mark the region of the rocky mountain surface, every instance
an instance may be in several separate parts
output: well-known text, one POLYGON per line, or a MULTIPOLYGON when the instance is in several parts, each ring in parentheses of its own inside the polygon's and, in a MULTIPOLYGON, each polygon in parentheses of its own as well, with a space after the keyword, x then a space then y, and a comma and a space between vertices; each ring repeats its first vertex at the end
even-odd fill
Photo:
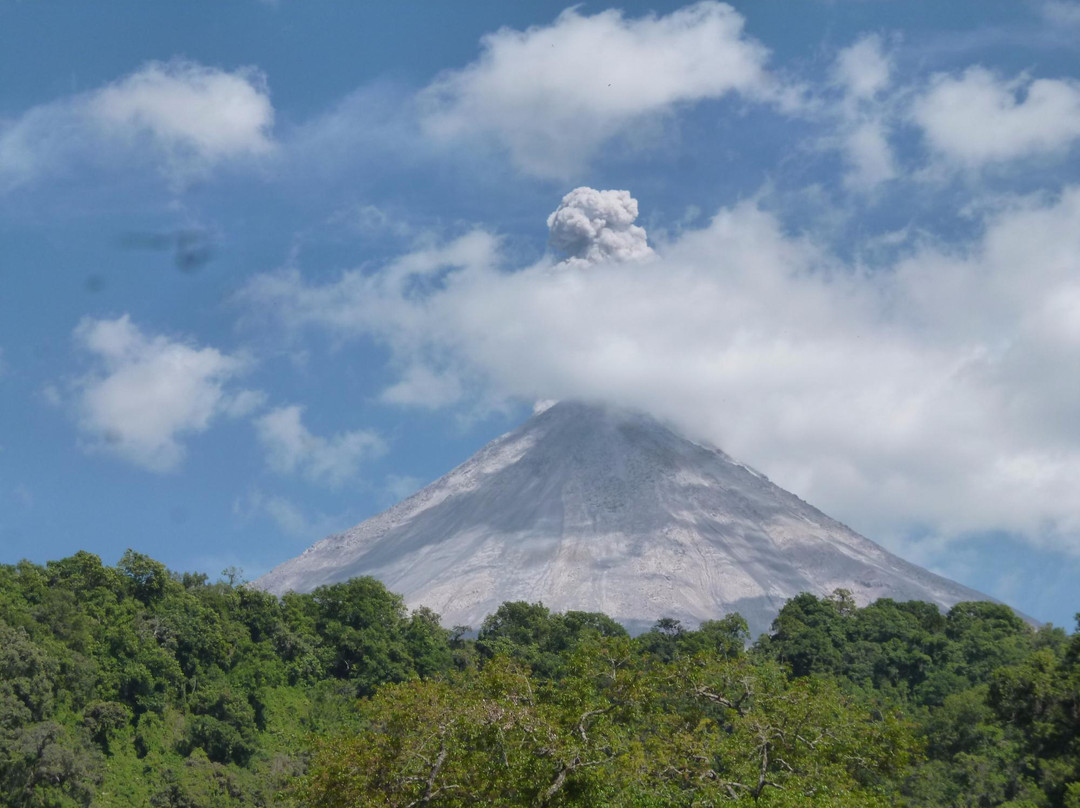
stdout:
POLYGON ((904 561, 714 448, 687 440, 647 415, 564 401, 536 415, 519 428, 491 442, 463 464, 394 507, 342 533, 328 537, 254 582, 270 592, 304 591, 359 575, 372 575, 403 596, 410 607, 427 606, 442 615, 444 625, 479 626, 485 616, 507 600, 540 601, 553 610, 602 611, 634 630, 644 630, 662 615, 693 625, 735 610, 747 618, 754 636, 766 630, 785 600, 803 591, 821 594, 848 588, 860 606, 881 597, 930 601, 946 608, 960 601, 990 599, 984 595, 904 561))

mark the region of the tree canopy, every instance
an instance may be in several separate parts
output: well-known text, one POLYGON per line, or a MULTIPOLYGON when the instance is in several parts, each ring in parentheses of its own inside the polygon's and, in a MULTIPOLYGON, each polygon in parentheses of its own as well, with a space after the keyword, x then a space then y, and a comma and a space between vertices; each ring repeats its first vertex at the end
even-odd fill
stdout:
POLYGON ((826 597, 804 594, 787 602, 768 633, 752 644, 739 615, 721 615, 695 628, 666 618, 635 638, 604 614, 551 611, 541 604, 505 603, 471 635, 467 627, 444 628, 430 609, 412 611, 375 579, 363 578, 279 598, 244 585, 235 569, 212 583, 205 574, 173 573, 152 558, 130 551, 112 568, 90 553, 44 564, 0 565, 0 804, 15 808, 305 806, 704 806, 708 805, 1080 808, 1080 637, 1052 627, 1032 628, 999 603, 964 603, 943 614, 931 604, 882 600, 860 609, 843 590, 826 597))

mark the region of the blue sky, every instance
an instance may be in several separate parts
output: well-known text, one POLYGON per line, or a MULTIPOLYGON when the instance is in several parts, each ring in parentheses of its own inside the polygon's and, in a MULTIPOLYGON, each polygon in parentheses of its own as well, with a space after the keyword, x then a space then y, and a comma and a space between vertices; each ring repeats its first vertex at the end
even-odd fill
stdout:
POLYGON ((645 409, 722 448, 852 527, 912 560, 1068 628, 1080 606, 1080 96, 1080 2, 851 2, 564 5, 548 3, 280 3, 0 3, 0 562, 43 561, 87 548, 112 563, 130 546, 183 570, 219 571, 235 564, 252 577, 424 485, 527 416, 536 399, 585 397, 645 409))

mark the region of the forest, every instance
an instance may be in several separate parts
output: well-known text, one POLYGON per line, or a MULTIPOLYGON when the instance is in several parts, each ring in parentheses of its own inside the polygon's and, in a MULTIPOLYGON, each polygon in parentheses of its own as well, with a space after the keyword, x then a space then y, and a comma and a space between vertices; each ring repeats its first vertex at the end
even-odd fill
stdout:
POLYGON ((827 597, 802 594, 786 603, 768 634, 752 639, 739 615, 724 615, 693 629, 667 618, 635 638, 606 615, 580 612, 552 613, 541 604, 505 603, 479 627, 444 627, 431 610, 406 611, 403 599, 369 577, 278 598, 246 585, 235 569, 213 582, 204 574, 176 573, 146 556, 129 550, 115 567, 86 552, 45 564, 0 565, 0 804, 13 808, 128 807, 142 808, 508 806, 854 806, 1080 808, 1080 634, 1049 626, 1033 628, 1002 604, 960 603, 944 614, 928 603, 881 600, 859 609, 843 589, 827 597))

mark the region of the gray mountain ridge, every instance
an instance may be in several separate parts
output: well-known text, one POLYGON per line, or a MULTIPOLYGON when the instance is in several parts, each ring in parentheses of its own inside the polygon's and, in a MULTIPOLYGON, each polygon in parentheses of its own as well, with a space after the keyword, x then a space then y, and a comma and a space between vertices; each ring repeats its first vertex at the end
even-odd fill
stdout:
POLYGON ((784 602, 802 591, 822 595, 844 587, 860 606, 879 598, 928 601, 947 609, 958 602, 992 598, 902 560, 713 447, 690 441, 647 415, 596 405, 563 401, 533 416, 522 426, 494 440, 457 468, 393 507, 340 534, 330 536, 258 579, 253 585, 274 593, 303 592, 361 575, 372 575, 403 597, 410 608, 426 606, 441 614, 444 625, 477 626, 504 601, 538 601, 554 611, 578 610, 604 612, 637 633, 663 617, 673 617, 692 627, 735 610, 747 618, 753 637, 767 630, 784 602))

